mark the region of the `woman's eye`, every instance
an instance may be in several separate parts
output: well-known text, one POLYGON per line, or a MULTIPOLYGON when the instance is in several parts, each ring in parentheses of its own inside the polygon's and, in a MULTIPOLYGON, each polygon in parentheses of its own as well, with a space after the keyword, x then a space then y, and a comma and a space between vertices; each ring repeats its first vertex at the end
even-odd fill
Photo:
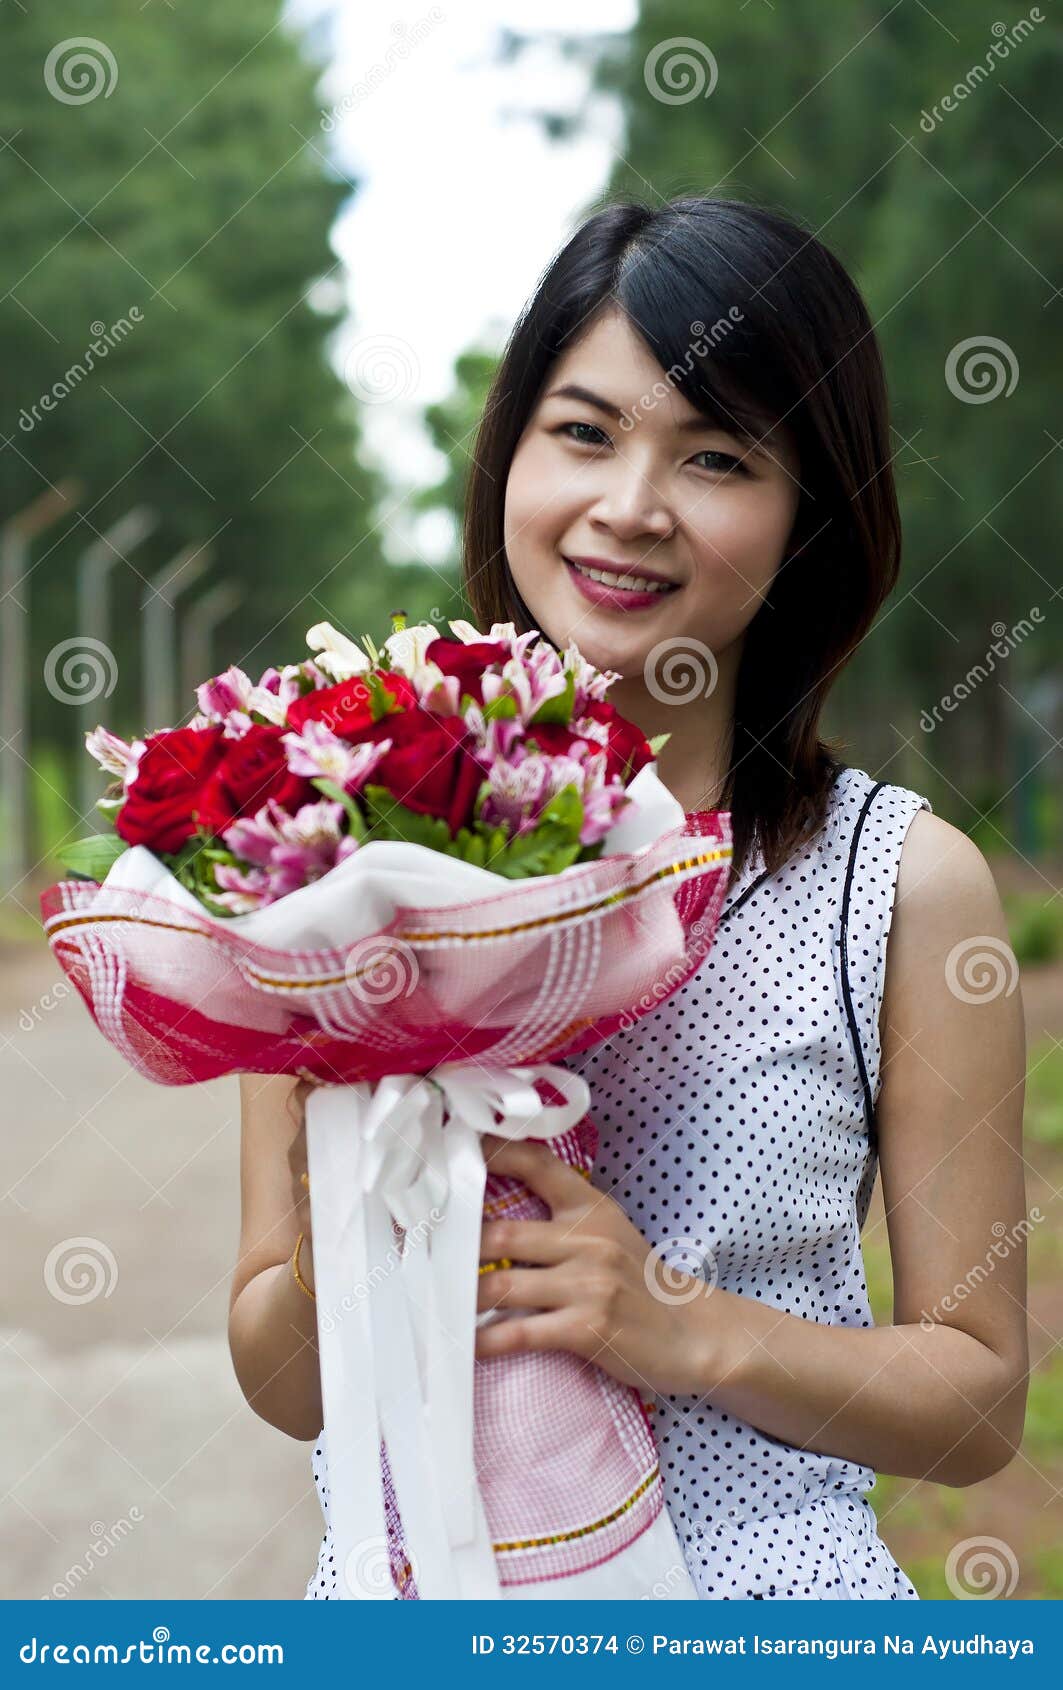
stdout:
POLYGON ((700 458, 715 459, 715 463, 707 464, 703 467, 714 471, 718 470, 726 473, 736 468, 739 473, 747 473, 742 461, 730 454, 723 452, 704 451, 695 455, 700 458))
POLYGON ((604 437, 603 431, 595 425, 584 422, 573 422, 562 425, 557 432, 561 433, 578 444, 599 444, 604 437), (585 430, 599 437, 599 441, 593 441, 580 438, 570 433, 571 430, 585 430))
MULTIPOLYGON (((607 437, 601 427, 585 422, 572 422, 561 425, 556 432, 579 445, 598 446, 607 442, 607 437)), ((725 452, 707 450, 697 454, 695 458, 715 460, 700 466, 715 473, 728 473, 734 469, 741 474, 748 473, 744 463, 733 455, 725 452)))

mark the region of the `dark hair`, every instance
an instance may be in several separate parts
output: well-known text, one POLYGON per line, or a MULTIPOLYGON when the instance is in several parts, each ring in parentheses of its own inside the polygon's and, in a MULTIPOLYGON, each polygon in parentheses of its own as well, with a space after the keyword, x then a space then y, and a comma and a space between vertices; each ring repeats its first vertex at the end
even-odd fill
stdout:
POLYGON ((537 626, 514 583, 504 547, 504 500, 511 461, 556 358, 606 309, 621 309, 683 397, 720 427, 754 440, 780 422, 791 432, 798 456, 801 494, 784 560, 747 631, 737 678, 731 761, 719 807, 732 810, 736 875, 756 845, 774 871, 823 824, 841 747, 819 738, 819 720, 830 686, 864 636, 898 579, 900 524, 889 446, 887 395, 881 357, 864 301, 844 267, 823 244, 786 217, 749 203, 716 198, 680 198, 657 208, 626 202, 610 204, 584 222, 550 264, 511 333, 493 381, 473 451, 464 521, 464 591, 477 626, 512 620, 520 633, 537 626))

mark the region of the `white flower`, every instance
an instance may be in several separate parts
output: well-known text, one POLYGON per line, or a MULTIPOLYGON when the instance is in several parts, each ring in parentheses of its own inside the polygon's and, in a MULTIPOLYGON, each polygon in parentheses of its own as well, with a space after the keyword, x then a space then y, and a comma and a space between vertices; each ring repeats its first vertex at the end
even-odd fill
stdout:
POLYGON ((315 663, 335 681, 339 682, 366 672, 371 666, 368 656, 361 648, 326 621, 313 626, 307 633, 307 644, 315 653, 315 663))
POLYGON ((392 666, 411 678, 426 665, 426 649, 439 635, 437 628, 432 623, 418 623, 391 633, 383 642, 383 648, 388 653, 392 666))
POLYGON ((463 619, 449 620, 449 626, 457 639, 464 643, 474 643, 480 641, 486 637, 469 622, 463 619))

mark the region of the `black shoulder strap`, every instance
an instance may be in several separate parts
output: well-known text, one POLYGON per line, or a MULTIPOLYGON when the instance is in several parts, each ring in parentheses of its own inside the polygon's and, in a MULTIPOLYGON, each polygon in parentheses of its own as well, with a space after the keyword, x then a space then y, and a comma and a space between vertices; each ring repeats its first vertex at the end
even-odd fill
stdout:
POLYGON ((839 941, 840 953, 842 996, 864 1095, 864 1105, 868 1134, 872 1147, 876 1144, 875 1110, 858 1028, 854 1014, 848 967, 847 933, 851 891, 859 840, 867 813, 877 793, 890 783, 877 782, 868 793, 862 806, 853 834, 842 898, 839 941))
POLYGON ((765 869, 745 890, 733 904, 723 911, 718 919, 718 924, 727 920, 740 908, 755 891, 769 877, 771 870, 765 869))

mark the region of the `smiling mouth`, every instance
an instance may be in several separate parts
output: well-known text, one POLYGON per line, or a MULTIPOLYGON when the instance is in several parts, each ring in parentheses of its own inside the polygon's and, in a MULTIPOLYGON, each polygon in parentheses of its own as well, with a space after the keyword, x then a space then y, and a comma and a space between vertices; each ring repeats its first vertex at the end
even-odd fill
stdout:
POLYGON ((677 590, 679 583, 663 583, 635 575, 622 576, 615 572, 591 568, 564 558, 567 567, 577 574, 591 580, 616 593, 629 593, 635 596, 646 595, 662 596, 677 590))

